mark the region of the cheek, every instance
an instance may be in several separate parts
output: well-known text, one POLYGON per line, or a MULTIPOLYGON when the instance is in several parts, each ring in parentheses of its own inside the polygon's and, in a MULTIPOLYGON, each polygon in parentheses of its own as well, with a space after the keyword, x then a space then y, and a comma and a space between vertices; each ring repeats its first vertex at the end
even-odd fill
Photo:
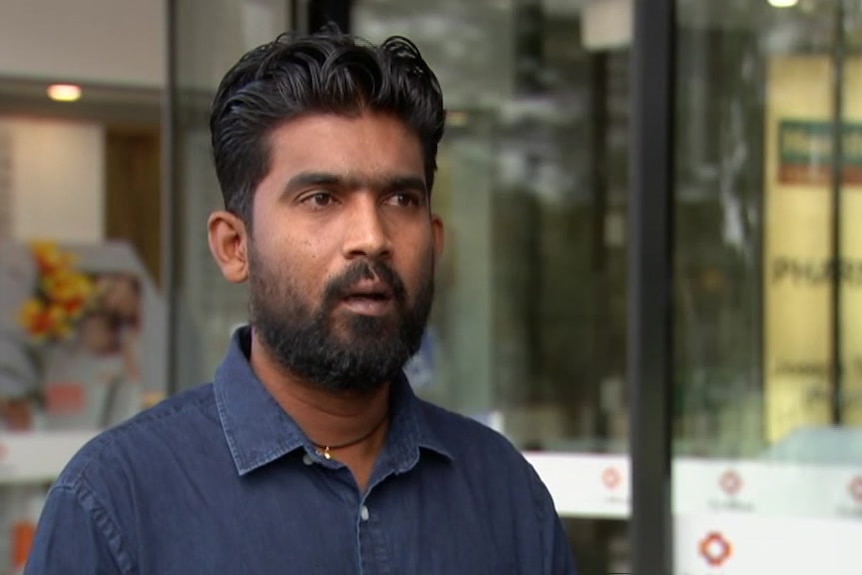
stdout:
POLYGON ((402 280, 410 287, 413 294, 416 294, 418 290, 424 287, 426 283, 433 279, 435 263, 435 254, 433 242, 430 238, 426 240, 424 239, 416 244, 410 253, 409 261, 403 262, 403 272, 402 280))
POLYGON ((293 275, 297 279, 307 278, 310 268, 318 266, 322 258, 324 246, 320 239, 320 234, 312 230, 297 229, 296 225, 291 222, 284 222, 271 225, 266 233, 260 232, 261 239, 255 241, 260 246, 258 250, 272 266, 285 273, 293 275))
POLYGON ((344 269, 338 269, 332 264, 338 259, 330 256, 325 243, 318 240, 312 233, 307 238, 302 238, 285 246, 282 260, 284 264, 283 271, 285 280, 289 281, 295 292, 294 296, 308 303, 315 305, 321 302, 324 293, 329 280, 344 269))

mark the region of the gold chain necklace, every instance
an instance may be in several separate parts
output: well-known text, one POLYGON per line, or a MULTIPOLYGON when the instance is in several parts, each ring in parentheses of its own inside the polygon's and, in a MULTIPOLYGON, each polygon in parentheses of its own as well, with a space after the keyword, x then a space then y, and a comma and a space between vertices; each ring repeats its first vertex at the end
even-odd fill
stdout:
POLYGON ((388 410, 381 419, 367 432, 358 438, 341 444, 319 444, 312 441, 312 445, 315 447, 318 454, 323 456, 327 460, 331 459, 331 451, 341 449, 355 445, 369 438, 381 427, 388 417, 388 410))

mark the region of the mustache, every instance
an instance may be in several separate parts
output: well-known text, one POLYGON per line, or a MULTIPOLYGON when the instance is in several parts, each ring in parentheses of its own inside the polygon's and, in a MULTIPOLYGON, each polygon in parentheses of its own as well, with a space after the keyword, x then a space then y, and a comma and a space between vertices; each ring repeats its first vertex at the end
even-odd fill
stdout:
POLYGON ((349 294, 352 288, 362 280, 378 280, 386 285, 391 292, 396 302, 403 305, 406 301, 406 289, 404 283, 398 274, 387 263, 371 260, 361 260, 350 265, 345 272, 328 282, 324 294, 324 300, 327 305, 334 305, 349 294))

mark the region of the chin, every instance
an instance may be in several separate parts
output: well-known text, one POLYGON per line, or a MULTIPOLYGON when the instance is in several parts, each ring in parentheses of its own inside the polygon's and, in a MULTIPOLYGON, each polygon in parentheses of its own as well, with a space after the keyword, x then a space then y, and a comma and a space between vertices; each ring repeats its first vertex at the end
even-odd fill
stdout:
POLYGON ((356 340, 379 339, 386 337, 393 337, 397 335, 399 331, 401 322, 395 315, 391 314, 383 316, 369 315, 351 312, 340 323, 337 331, 348 339, 356 340))

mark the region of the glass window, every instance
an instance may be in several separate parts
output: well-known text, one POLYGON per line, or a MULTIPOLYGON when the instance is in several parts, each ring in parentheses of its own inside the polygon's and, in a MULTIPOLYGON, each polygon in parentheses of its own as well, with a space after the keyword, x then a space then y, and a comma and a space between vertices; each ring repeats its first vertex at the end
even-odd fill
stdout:
POLYGON ((224 207, 213 165, 210 145, 209 114, 211 103, 222 77, 244 52, 271 40, 291 26, 287 2, 279 0, 176 0, 171 16, 175 32, 171 55, 174 71, 172 91, 173 117, 172 133, 173 183, 172 206, 174 222, 171 250, 173 277, 172 301, 174 315, 172 341, 176 343, 171 379, 176 391, 210 381, 224 354, 234 328, 247 320, 246 289, 224 280, 210 253, 206 229, 208 214, 224 207))
POLYGON ((163 24, 162 2, 143 2, 112 9, 118 3, 6 2, 0 12, 0 292, 0 573, 22 573, 48 487, 74 452, 103 426, 116 424, 164 395, 164 320, 160 289, 161 253, 161 143, 163 24))
POLYGON ((782 0, 717 3, 701 0, 679 2, 676 93, 675 258, 675 454, 676 572, 681 573, 848 573, 858 563, 852 542, 862 536, 862 524, 854 520, 862 510, 862 437, 859 433, 862 341, 860 274, 862 239, 858 232, 862 127, 859 6, 842 0, 782 0))
POLYGON ((437 276, 437 297, 424 348, 407 369, 419 395, 495 426, 528 454, 552 492, 564 517, 583 573, 624 572, 627 568, 627 413, 625 388, 626 280, 626 200, 628 189, 629 52, 627 48, 629 4, 606 1, 616 26, 598 27, 595 10, 584 10, 581 3, 560 1, 442 1, 431 4, 415 1, 365 0, 356 3, 352 14, 353 32, 375 42, 399 34, 414 40, 439 77, 450 116, 439 155, 440 172, 434 186, 434 207, 446 222, 447 244, 437 276))

